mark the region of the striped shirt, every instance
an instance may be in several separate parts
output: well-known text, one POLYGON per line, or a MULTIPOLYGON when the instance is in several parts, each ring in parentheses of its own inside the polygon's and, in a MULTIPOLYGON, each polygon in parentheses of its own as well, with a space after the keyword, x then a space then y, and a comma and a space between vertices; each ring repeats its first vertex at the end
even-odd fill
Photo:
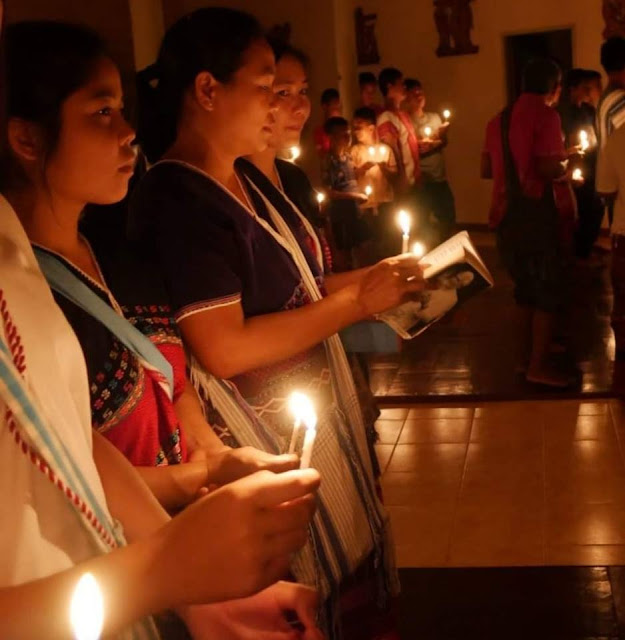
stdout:
POLYGON ((613 131, 621 127, 625 122, 625 90, 612 87, 608 87, 601 100, 597 112, 597 136, 599 149, 602 150, 613 131))

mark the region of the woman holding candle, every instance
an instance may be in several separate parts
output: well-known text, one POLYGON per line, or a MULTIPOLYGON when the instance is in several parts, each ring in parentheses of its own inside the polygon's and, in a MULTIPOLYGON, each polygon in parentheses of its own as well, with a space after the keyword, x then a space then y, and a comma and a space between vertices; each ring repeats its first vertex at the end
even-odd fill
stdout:
POLYGON ((69 596, 85 572, 93 574, 105 596, 105 637, 156 638, 156 630, 149 618, 127 630, 134 622, 166 608, 178 608, 195 638, 274 638, 277 632, 289 637, 283 611, 296 608, 305 627, 304 638, 320 640, 313 620, 314 594, 299 586, 280 583, 251 598, 207 606, 189 606, 249 595, 283 575, 290 554, 302 545, 313 506, 312 494, 320 480, 314 471, 274 475, 266 471, 212 493, 171 522, 132 467, 110 443, 91 430, 86 369, 78 342, 53 299, 20 221, 27 223, 47 206, 51 226, 60 223, 55 214, 65 209, 81 189, 109 187, 104 202, 115 201, 130 174, 117 171, 125 154, 126 125, 122 119, 119 75, 108 58, 88 56, 97 37, 79 28, 56 23, 28 23, 11 26, 8 51, 11 71, 22 67, 15 55, 23 46, 49 74, 64 68, 64 81, 52 88, 13 74, 7 133, 8 149, 3 153, 0 209, 0 447, 3 499, 0 503, 2 563, 0 567, 0 636, 4 638, 70 638, 69 596), (36 91, 40 99, 54 101, 75 82, 81 71, 85 74, 79 96, 55 115, 54 109, 44 112, 52 120, 41 122, 42 114, 36 110, 18 118, 11 114, 25 106, 21 90, 36 91), (63 164, 72 155, 103 170, 96 185, 85 184, 63 164), (90 62, 76 70, 63 64, 67 54, 83 51, 90 62), (233 558, 225 552, 231 543, 244 550, 233 558), (51 140, 47 126, 60 128, 51 140), (85 152, 87 137, 93 154, 85 152), (103 160, 96 151, 109 151, 103 160))
MULTIPOLYGON (((200 9, 169 29, 160 51, 156 87, 144 108, 140 139, 152 160, 161 159, 139 184, 133 203, 133 214, 152 237, 185 341, 193 357, 193 378, 227 420, 229 428, 240 444, 262 443, 270 452, 287 451, 293 428, 287 400, 294 387, 314 396, 319 420, 311 464, 324 475, 319 518, 314 518, 313 543, 293 561, 292 570, 301 581, 317 581, 335 617, 337 601, 329 596, 350 580, 361 582, 375 560, 380 568, 384 566, 386 517, 377 499, 367 440, 349 368, 336 334, 340 328, 398 303, 408 292, 423 289, 422 273, 415 258, 392 259, 361 273, 334 276, 324 283, 318 245, 308 222, 281 191, 275 165, 275 150, 265 156, 280 110, 272 89, 275 71, 274 57, 255 20, 246 14, 220 9, 200 9), (236 32, 239 51, 225 68, 223 50, 232 43, 236 32), (253 163, 235 160, 239 157, 252 154, 253 163), (413 288, 407 279, 416 275, 413 288)), ((379 575, 387 593, 395 591, 394 572, 379 575)))

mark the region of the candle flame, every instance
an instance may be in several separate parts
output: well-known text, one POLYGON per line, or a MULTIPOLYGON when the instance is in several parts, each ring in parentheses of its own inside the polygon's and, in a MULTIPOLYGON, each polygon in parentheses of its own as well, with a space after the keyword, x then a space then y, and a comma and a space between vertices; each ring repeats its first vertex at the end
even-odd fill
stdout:
POLYGON ((443 115, 446 120, 449 120, 451 116, 451 112, 449 109, 445 109, 443 112, 443 115))
POLYGON ((85 573, 77 584, 72 597, 70 608, 70 620, 75 640, 98 640, 102 630, 104 619, 104 605, 102 592, 94 576, 90 573, 85 573))
POLYGON ((365 195, 369 196, 368 197, 372 195, 373 190, 371 186, 369 185, 368 184, 365 188, 365 195))
POLYGON ((430 137, 432 133, 432 128, 428 126, 424 128, 424 132, 426 137, 430 137))
POLYGON ((375 154, 375 147, 373 146, 369 146, 368 151, 369 155, 373 157, 375 154))
POLYGON ((298 146, 294 146, 290 148, 291 157, 291 161, 295 161, 296 160, 300 157, 301 153, 301 151, 299 147, 298 146))
POLYGON ((313 404, 307 395, 297 391, 292 393, 289 399, 289 408, 297 423, 299 424, 303 424, 309 429, 315 429, 317 422, 317 416, 313 404))
POLYGON ((573 181, 579 181, 583 180, 583 173, 581 169, 577 168, 573 170, 572 177, 573 181))
POLYGON ((416 242, 413 246, 412 252, 416 257, 420 258, 424 256, 426 250, 424 244, 420 242, 416 242))
POLYGON ((579 134, 580 145, 582 151, 586 151, 589 147, 590 143, 589 144, 589 139, 588 132, 585 130, 581 130, 579 134))
POLYGON ((410 216, 406 211, 402 209, 398 214, 397 221, 404 235, 409 235, 411 227, 411 220, 410 216))
POLYGON ((322 192, 317 192, 316 197, 318 203, 321 204, 325 201, 326 197, 324 193, 322 192))

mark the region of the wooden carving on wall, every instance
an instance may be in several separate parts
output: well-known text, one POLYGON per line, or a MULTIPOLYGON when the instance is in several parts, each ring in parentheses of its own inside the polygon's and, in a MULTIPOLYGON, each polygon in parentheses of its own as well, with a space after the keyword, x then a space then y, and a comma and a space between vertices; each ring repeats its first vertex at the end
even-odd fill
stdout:
POLYGON ((355 9, 355 25, 358 65, 362 65, 377 64, 380 60, 375 30, 375 26, 377 18, 377 14, 365 14, 361 8, 355 9))
POLYGON ((603 0, 603 4, 602 11, 605 22, 605 28, 603 34, 605 39, 615 36, 625 37, 625 0, 603 0))
POLYGON ((479 52, 479 47, 472 42, 471 33, 474 25, 473 20, 473 12, 471 4, 474 0, 434 0, 434 18, 439 37, 439 44, 436 53, 439 57, 472 54, 479 52))

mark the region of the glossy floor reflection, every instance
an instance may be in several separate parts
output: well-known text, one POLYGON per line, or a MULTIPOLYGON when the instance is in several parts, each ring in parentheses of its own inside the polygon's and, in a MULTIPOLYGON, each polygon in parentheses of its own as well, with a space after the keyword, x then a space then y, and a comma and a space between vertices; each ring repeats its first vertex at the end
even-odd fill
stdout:
POLYGON ((561 358, 561 365, 577 373, 575 386, 564 392, 547 390, 526 383, 521 372, 523 362, 522 349, 523 331, 512 296, 512 283, 499 263, 493 234, 478 232, 470 235, 495 278, 495 287, 470 300, 455 313, 410 342, 405 342, 401 354, 386 356, 371 356, 370 361, 371 384, 375 394, 385 402, 408 402, 416 398, 440 401, 446 399, 510 399, 556 397, 603 396, 612 394, 613 364, 613 340, 609 322, 611 299, 608 264, 609 256, 597 256, 592 265, 572 266, 570 304, 563 315, 562 331, 570 347, 570 356, 561 358))

